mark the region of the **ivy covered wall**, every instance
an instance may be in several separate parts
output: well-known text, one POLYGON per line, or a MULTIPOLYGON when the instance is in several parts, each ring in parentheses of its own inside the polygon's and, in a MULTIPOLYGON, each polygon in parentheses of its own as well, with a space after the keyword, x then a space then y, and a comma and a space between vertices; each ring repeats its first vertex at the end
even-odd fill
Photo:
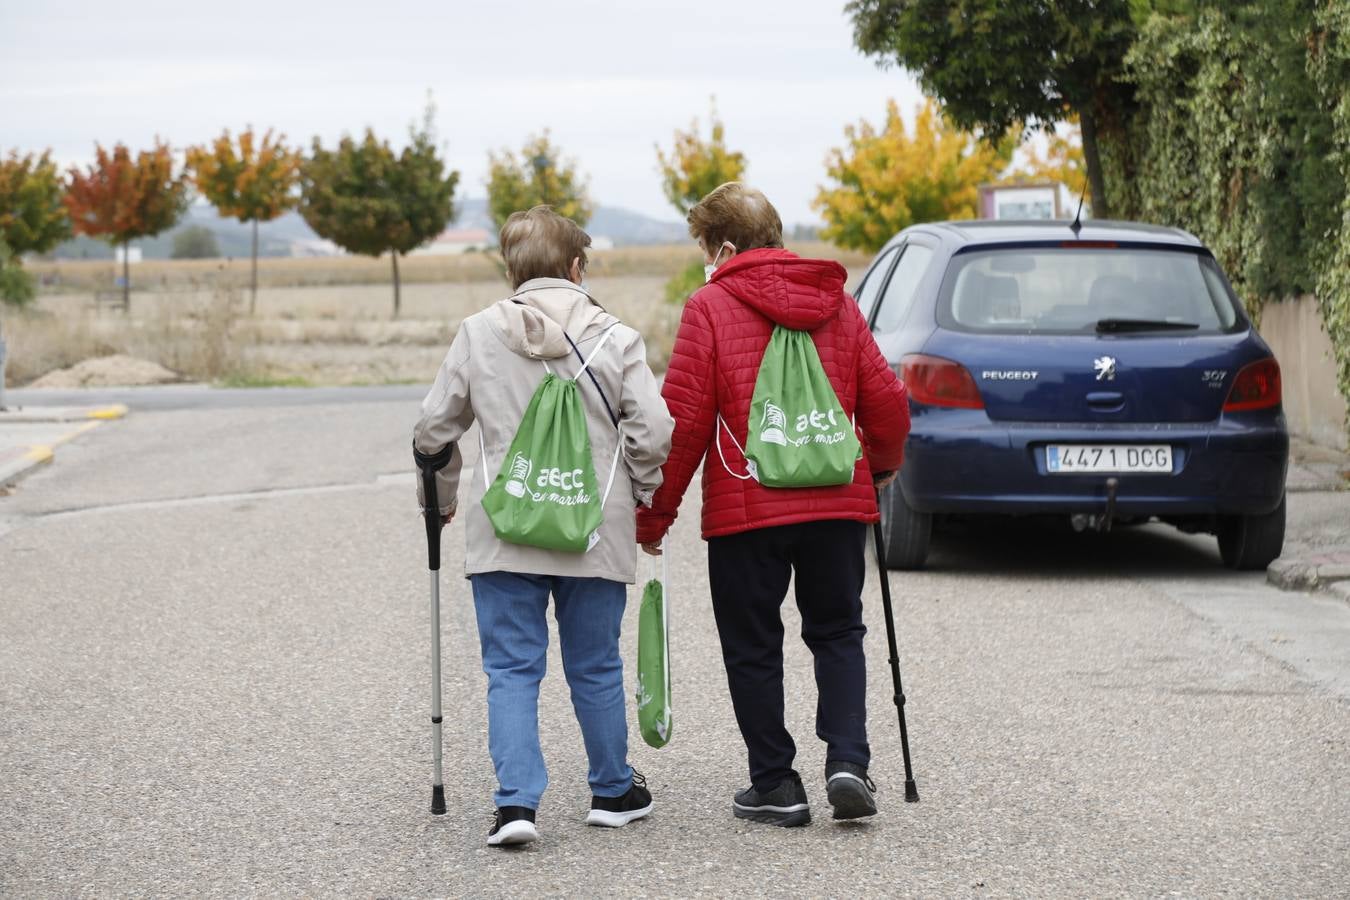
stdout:
POLYGON ((1108 186, 1119 217, 1178 225, 1199 235, 1213 250, 1255 317, 1265 303, 1306 292, 1316 295, 1336 353, 1341 391, 1350 398, 1350 0, 1266 0, 1247 3, 1195 3, 1186 15, 1149 15, 1126 59, 1126 78, 1136 86, 1136 103, 1123 130, 1102 149, 1108 186))
POLYGON ((1325 244, 1315 256, 1317 275, 1315 290, 1324 319, 1336 351, 1342 395, 1350 399, 1350 0, 1326 0, 1319 5, 1317 41, 1309 47, 1308 70, 1321 92, 1324 108, 1329 114, 1334 128, 1334 146, 1329 157, 1340 177, 1341 196, 1339 221, 1333 226, 1325 244))

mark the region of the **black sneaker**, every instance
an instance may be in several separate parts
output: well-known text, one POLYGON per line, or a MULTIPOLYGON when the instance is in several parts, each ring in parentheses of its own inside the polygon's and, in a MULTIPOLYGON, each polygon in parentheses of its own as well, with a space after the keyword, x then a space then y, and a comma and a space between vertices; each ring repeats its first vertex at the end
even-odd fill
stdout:
POLYGON ((489 846, 498 846, 519 845, 535 841, 538 835, 535 823, 535 810, 519 806, 504 806, 496 810, 493 826, 486 841, 489 846))
POLYGON ((810 811, 804 786, 799 776, 794 774, 769 791, 761 792, 752 787, 742 790, 735 795, 733 810, 735 816, 757 822, 785 827, 802 826, 810 823, 810 811))
POLYGON ((868 776, 866 767, 849 762, 835 761, 827 763, 826 770, 828 800, 833 808, 833 819, 838 820, 848 820, 871 816, 877 814, 877 806, 874 797, 876 787, 868 776))
POLYGON ((644 776, 634 770, 632 784, 627 792, 621 796, 610 798, 592 795, 591 808, 586 819, 586 824, 591 825, 617 828, 648 815, 652 810, 653 804, 651 795, 647 788, 644 776))

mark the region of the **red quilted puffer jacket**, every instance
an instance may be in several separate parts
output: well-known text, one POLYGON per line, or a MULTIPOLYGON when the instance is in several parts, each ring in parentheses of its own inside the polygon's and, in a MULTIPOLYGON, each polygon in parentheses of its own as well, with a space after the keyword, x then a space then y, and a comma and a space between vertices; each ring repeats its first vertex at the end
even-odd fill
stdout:
POLYGON ((695 293, 686 304, 662 393, 676 424, 670 456, 663 468, 664 481, 649 509, 638 509, 637 541, 641 543, 660 541, 674 520, 683 494, 700 463, 704 463, 702 532, 705 539, 760 528, 826 519, 878 521, 872 474, 898 470, 909 427, 908 393, 882 356, 855 302, 843 290, 846 272, 837 262, 801 258, 783 249, 762 249, 739 253, 716 270, 710 283, 695 293), (737 446, 745 446, 748 414, 761 360, 775 324, 810 332, 824 368, 846 414, 853 417, 865 448, 849 486, 777 489, 733 477, 726 468, 744 475, 747 462, 737 446), (735 436, 736 444, 717 423, 718 413, 735 436), (725 467, 714 441, 720 441, 725 467))

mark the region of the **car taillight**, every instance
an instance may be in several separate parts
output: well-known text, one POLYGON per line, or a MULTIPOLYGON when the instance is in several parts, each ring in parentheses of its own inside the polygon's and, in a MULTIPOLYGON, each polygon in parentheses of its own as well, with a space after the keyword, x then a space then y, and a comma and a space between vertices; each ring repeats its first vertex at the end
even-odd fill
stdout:
POLYGON ((1279 406, 1282 401, 1282 392, 1280 367, 1272 356, 1247 365, 1238 372, 1223 408, 1225 412, 1233 412, 1265 409, 1279 406))
POLYGON ((944 358, 920 354, 912 354, 904 357, 901 362, 901 374, 911 396, 917 402, 934 406, 977 409, 983 408, 983 402, 971 373, 959 363, 944 358))

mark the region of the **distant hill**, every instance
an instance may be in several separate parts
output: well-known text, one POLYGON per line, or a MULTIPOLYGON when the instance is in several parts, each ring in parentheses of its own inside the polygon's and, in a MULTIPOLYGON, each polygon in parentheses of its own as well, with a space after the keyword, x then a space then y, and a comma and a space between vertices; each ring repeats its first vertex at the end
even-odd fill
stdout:
MULTIPOLYGON (((620 207, 598 205, 585 230, 595 238, 609 238, 616 246, 629 245, 681 243, 689 240, 686 226, 682 223, 660 220, 620 207)), ((459 202, 458 214, 452 228, 482 228, 495 237, 497 229, 488 212, 486 198, 468 198, 459 202)))
MULTIPOLYGON (((610 239, 616 246, 648 244, 682 243, 688 240, 686 227, 681 223, 660 220, 626 209, 601 205, 597 207, 586 229, 593 237, 610 239)), ((193 226, 205 227, 215 235, 222 256, 239 258, 250 255, 251 226, 219 216, 210 205, 198 204, 192 206, 175 228, 156 237, 133 242, 147 259, 168 259, 171 255, 174 235, 182 229, 193 226)), ((277 219, 259 226, 259 255, 263 257, 283 257, 321 253, 329 249, 297 212, 288 212, 277 219)), ((459 229, 482 228, 495 237, 496 229, 488 213, 486 198, 468 198, 458 202, 457 218, 447 227, 459 229)), ((58 259, 111 259, 114 251, 105 242, 82 237, 60 244, 51 254, 58 259)))
POLYGON ((655 219, 620 207, 598 206, 585 230, 594 237, 608 237, 617 245, 688 243, 690 239, 686 223, 655 219))

